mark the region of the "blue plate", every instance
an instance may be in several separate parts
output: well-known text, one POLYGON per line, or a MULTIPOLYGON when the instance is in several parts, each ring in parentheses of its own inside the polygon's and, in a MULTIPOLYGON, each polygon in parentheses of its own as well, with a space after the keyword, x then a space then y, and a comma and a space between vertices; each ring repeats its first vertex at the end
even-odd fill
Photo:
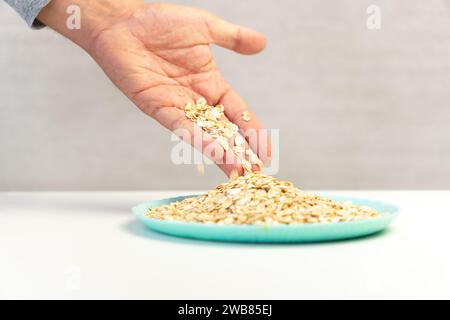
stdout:
POLYGON ((156 231, 174 236, 207 240, 233 242, 253 242, 276 243, 309 242, 318 242, 347 239, 365 236, 382 231, 398 216, 399 208, 392 204, 371 200, 327 195, 326 197, 335 201, 350 201, 355 204, 371 207, 381 213, 380 217, 350 222, 277 225, 221 225, 209 223, 193 223, 153 219, 145 216, 148 209, 157 207, 187 198, 196 196, 190 195, 151 201, 137 205, 132 210, 140 221, 149 228, 156 231))

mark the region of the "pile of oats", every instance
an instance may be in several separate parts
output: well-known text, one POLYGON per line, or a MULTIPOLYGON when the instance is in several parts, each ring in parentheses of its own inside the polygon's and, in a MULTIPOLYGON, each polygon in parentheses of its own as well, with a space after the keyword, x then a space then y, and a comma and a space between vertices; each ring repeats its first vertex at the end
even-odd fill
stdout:
POLYGON ((186 199, 156 208, 150 210, 146 215, 151 218, 176 221, 227 224, 297 224, 320 223, 332 223, 352 221, 378 217, 378 212, 370 208, 356 205, 346 202, 337 202, 304 192, 294 187, 292 183, 278 180, 276 178, 255 172, 231 180, 218 186, 204 195, 186 199))
POLYGON ((232 151, 238 158, 243 168, 245 173, 252 172, 252 165, 256 165, 262 167, 262 162, 254 152, 250 148, 246 148, 245 138, 240 134, 238 126, 224 118, 224 109, 223 105, 215 105, 217 106, 208 105, 206 100, 204 98, 200 98, 195 105, 192 103, 187 103, 184 108, 186 117, 195 123, 206 132, 222 146, 225 151, 232 151))

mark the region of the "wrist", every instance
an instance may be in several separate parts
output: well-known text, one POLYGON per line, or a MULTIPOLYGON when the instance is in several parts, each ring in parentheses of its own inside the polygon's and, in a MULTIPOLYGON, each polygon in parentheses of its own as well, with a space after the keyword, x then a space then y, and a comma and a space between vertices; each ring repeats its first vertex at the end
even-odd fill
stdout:
POLYGON ((104 30, 119 20, 131 14, 136 9, 142 6, 144 2, 140 0, 52 0, 40 13, 37 18, 40 21, 71 40, 89 52, 96 37, 104 30), (78 6, 80 15, 79 20, 80 23, 79 28, 70 28, 67 24, 68 19, 71 18, 71 12, 67 9, 72 6, 78 6))

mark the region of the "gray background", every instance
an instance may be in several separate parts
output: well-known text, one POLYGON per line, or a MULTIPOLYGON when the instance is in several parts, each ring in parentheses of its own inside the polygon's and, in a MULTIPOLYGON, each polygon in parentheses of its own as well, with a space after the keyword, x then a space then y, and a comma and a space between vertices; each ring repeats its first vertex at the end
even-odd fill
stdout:
MULTIPOLYGON (((241 56, 221 49, 215 49, 217 61, 226 77, 259 115, 267 127, 281 129, 280 171, 278 177, 291 180, 304 189, 334 189, 429 189, 450 188, 450 1, 422 0, 395 1, 253 0, 243 1, 219 0, 177 1, 208 9, 224 18, 263 31, 268 37, 268 46, 262 54, 252 57, 241 56), (366 29, 366 8, 372 3, 382 8, 382 28, 378 31, 366 29)), ((195 166, 171 164, 170 151, 173 145, 168 132, 138 110, 113 86, 91 59, 81 50, 49 29, 32 32, 6 3, 0 2, 0 190, 190 189, 209 188, 226 179, 214 166, 207 166, 205 176, 198 175, 195 166)))

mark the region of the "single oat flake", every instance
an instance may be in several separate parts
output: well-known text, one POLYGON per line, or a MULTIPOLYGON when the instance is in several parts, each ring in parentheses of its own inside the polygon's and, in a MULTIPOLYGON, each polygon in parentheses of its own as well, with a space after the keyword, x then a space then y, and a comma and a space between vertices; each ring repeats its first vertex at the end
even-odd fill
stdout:
POLYGON ((247 122, 251 120, 249 113, 249 111, 244 111, 242 115, 242 119, 247 122))
POLYGON ((203 163, 202 164, 198 164, 197 166, 197 170, 199 174, 204 175, 205 173, 205 167, 203 163))

